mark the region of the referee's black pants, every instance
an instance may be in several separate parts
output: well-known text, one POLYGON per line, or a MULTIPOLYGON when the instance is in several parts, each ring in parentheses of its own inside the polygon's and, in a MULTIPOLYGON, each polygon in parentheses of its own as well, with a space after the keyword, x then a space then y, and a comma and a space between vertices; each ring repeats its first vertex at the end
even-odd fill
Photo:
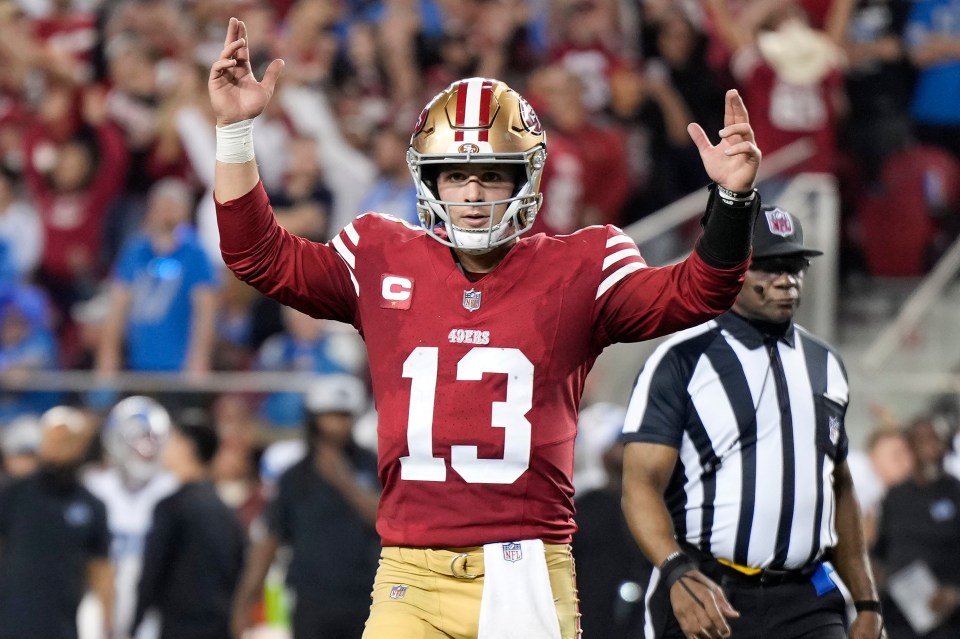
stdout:
MULTIPOLYGON (((726 597, 740 614, 740 618, 727 620, 736 639, 846 639, 846 603, 839 589, 835 587, 819 596, 809 577, 798 578, 775 585, 762 585, 745 577, 733 574, 733 570, 714 562, 701 562, 701 571, 721 586, 726 597)), ((688 639, 683 633, 673 613, 668 594, 662 584, 658 584, 649 600, 650 623, 646 631, 646 639, 688 639)))

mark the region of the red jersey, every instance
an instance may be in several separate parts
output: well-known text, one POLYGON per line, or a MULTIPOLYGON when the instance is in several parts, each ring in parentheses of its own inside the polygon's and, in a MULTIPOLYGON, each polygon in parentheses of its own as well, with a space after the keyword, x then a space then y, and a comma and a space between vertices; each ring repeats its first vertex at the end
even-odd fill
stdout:
POLYGON ((793 175, 804 172, 817 172, 832 173, 836 171, 836 121, 835 96, 841 89, 844 77, 836 67, 818 82, 802 85, 792 84, 781 79, 755 47, 740 49, 733 61, 733 74, 742 85, 743 98, 749 114, 757 143, 767 155, 802 138, 812 138, 817 149, 813 156, 790 169, 786 174, 793 175))
POLYGON ((497 541, 539 538, 552 543, 568 543, 575 529, 572 475, 578 406, 587 373, 604 347, 618 341, 639 341, 703 322, 728 308, 739 293, 744 265, 727 271, 710 267, 695 252, 681 264, 663 268, 647 268, 635 244, 615 226, 590 227, 567 236, 534 235, 520 239, 493 271, 472 282, 459 269, 450 251, 419 228, 386 216, 368 213, 356 219, 326 245, 289 235, 277 225, 261 185, 240 199, 217 206, 224 260, 237 275, 266 294, 310 315, 352 323, 366 340, 378 417, 379 475, 383 488, 376 526, 384 544, 426 547, 466 547, 497 541))

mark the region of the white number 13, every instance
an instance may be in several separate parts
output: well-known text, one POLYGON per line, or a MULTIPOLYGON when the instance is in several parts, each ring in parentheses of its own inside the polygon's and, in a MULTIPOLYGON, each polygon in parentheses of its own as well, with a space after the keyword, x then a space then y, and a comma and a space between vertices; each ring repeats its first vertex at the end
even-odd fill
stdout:
MULTIPOLYGON (((468 483, 511 484, 529 468, 531 444, 531 425, 524 415, 532 408, 534 366, 520 350, 509 348, 474 347, 460 360, 457 367, 457 380, 480 381, 485 373, 507 374, 507 391, 505 401, 492 403, 492 426, 504 429, 504 458, 479 459, 477 445, 451 445, 451 467, 468 483)), ((403 377, 412 379, 407 436, 409 455, 400 458, 402 480, 446 481, 445 459, 433 455, 433 419, 439 356, 437 347, 417 347, 404 362, 403 377)))

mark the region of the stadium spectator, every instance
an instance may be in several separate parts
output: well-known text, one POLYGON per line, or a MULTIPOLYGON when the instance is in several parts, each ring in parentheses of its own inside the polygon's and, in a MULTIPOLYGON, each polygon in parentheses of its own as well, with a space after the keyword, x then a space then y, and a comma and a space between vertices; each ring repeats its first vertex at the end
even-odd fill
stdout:
POLYGON ((10 280, 23 282, 31 280, 40 259, 44 239, 42 227, 36 209, 30 201, 17 192, 18 182, 15 174, 5 168, 0 168, 0 254, 3 254, 10 270, 10 278, 0 272, 0 289, 2 289, 4 280, 10 280))
POLYGON ((925 564, 937 583, 935 591, 926 604, 938 621, 930 631, 917 632, 909 623, 897 604, 887 598, 886 623, 891 639, 948 639, 960 635, 960 496, 960 481, 945 472, 943 462, 948 446, 948 434, 931 419, 920 416, 906 427, 906 436, 915 459, 915 469, 907 481, 890 489, 882 503, 877 542, 873 551, 889 581, 898 571, 917 562, 925 564))
POLYGON ((804 245, 801 224, 792 214, 775 207, 763 207, 754 227, 753 252, 743 287, 731 311, 710 322, 679 333, 661 345, 646 362, 635 386, 625 419, 624 508, 631 529, 644 553, 656 567, 649 585, 647 639, 681 639, 699 637, 847 639, 846 604, 825 562, 831 562, 852 594, 857 612, 848 636, 855 639, 877 639, 883 630, 879 599, 871 573, 853 483, 846 462, 848 443, 844 422, 848 401, 848 382, 838 352, 793 322, 809 258, 823 254, 804 245))
POLYGON ((305 445, 300 459, 281 475, 276 491, 266 510, 267 534, 252 547, 234 606, 233 635, 238 638, 251 622, 251 606, 260 595, 267 574, 281 546, 289 546, 292 552, 287 569, 287 584, 293 594, 292 630, 294 639, 360 639, 370 606, 369 584, 376 571, 380 543, 374 525, 379 490, 375 456, 356 445, 351 437, 354 421, 366 407, 366 391, 360 379, 347 375, 329 375, 317 381, 306 395, 305 445))
POLYGON ((113 564, 115 583, 115 601, 112 628, 115 637, 132 637, 132 623, 135 610, 137 588, 140 577, 146 537, 152 523, 153 512, 157 503, 176 489, 176 479, 160 467, 160 453, 169 435, 170 419, 166 409, 154 400, 143 396, 132 396, 119 401, 109 412, 101 433, 102 446, 106 453, 107 467, 89 470, 83 477, 84 486, 105 504, 111 539, 110 557, 113 564))
POLYGON ((849 102, 849 110, 839 130, 841 144, 852 151, 863 180, 868 187, 877 181, 885 159, 893 152, 905 146, 912 136, 909 103, 913 90, 914 71, 908 59, 903 37, 908 15, 913 4, 910 0, 846 0, 848 16, 845 20, 849 25, 842 39, 848 63, 846 72, 845 87, 849 102))
MULTIPOLYGON (((44 238, 38 280, 49 292, 63 324, 69 321, 69 306, 91 296, 104 272, 102 256, 102 230, 108 206, 121 190, 126 172, 128 153, 121 132, 107 117, 105 96, 99 88, 79 89, 70 84, 50 82, 45 85, 41 109, 25 135, 25 176, 30 195, 37 207, 43 224, 44 238)), ((62 334, 68 329, 61 323, 57 332, 62 334)))
POLYGON ((162 453, 162 464, 179 480, 180 488, 157 504, 144 552, 144 561, 137 593, 137 605, 132 627, 135 635, 149 610, 157 610, 161 627, 160 639, 230 639, 230 606, 244 561, 244 531, 236 515, 218 496, 210 478, 210 466, 218 447, 218 436, 209 425, 176 421, 162 453))
POLYGON ((16 390, 15 381, 28 381, 35 372, 59 370, 59 357, 56 340, 51 329, 51 309, 45 293, 36 287, 23 284, 14 286, 12 290, 0 294, 0 378, 6 382, 0 393, 0 421, 8 420, 23 414, 31 413, 38 414, 54 406, 62 394, 54 390, 16 390))
POLYGON ((96 371, 109 376, 125 368, 138 371, 182 371, 195 374, 210 371, 214 339, 218 281, 214 268, 198 243, 193 228, 189 224, 193 201, 192 193, 182 182, 169 178, 158 182, 151 190, 143 231, 129 240, 115 263, 109 313, 97 354, 96 371))
POLYGON ((630 187, 628 164, 623 131, 616 123, 611 126, 598 124, 598 118, 589 112, 583 100, 583 86, 578 76, 560 65, 552 65, 538 70, 531 79, 531 99, 543 105, 544 123, 550 131, 550 160, 543 172, 543 205, 538 215, 534 230, 549 233, 569 233, 592 224, 619 224, 623 205, 630 187))
MULTIPOLYGON (((762 0, 747 7, 742 14, 735 15, 731 9, 732 0, 708 0, 707 5, 718 37, 732 53, 730 66, 733 76, 743 91, 745 103, 755 121, 757 139, 768 155, 803 138, 812 139, 815 151, 808 159, 793 166, 783 176, 790 176, 805 172, 836 173, 836 121, 847 108, 843 90, 843 57, 839 46, 822 31, 811 27, 806 12, 794 1, 762 0)), ((774 200, 785 185, 786 177, 761 184, 761 190, 766 200, 774 200)))
POLYGON ((960 158, 960 7, 952 0, 918 0, 912 4, 904 35, 909 58, 919 72, 911 102, 911 114, 918 140, 947 149, 955 158, 960 158))
POLYGON ((366 194, 360 205, 360 211, 372 211, 392 215, 412 224, 418 224, 417 203, 417 195, 416 190, 410 179, 410 174, 406 162, 407 135, 389 124, 384 124, 373 135, 373 156, 378 169, 378 175, 372 187, 366 194))
POLYGON ((231 18, 223 51, 211 69, 208 89, 219 122, 216 191, 223 257, 235 274, 301 312, 354 324, 367 341, 379 420, 379 473, 384 488, 376 519, 383 546, 365 638, 444 633, 452 637, 538 636, 572 638, 578 634, 575 585, 569 543, 574 530, 571 476, 577 409, 587 372, 604 347, 617 341, 639 341, 714 317, 735 299, 749 251, 751 221, 759 204, 753 186, 760 158, 743 104, 735 90, 726 93, 724 130, 716 147, 698 125, 689 125, 708 174, 716 182, 699 247, 685 261, 667 268, 646 268, 635 245, 616 227, 591 227, 567 238, 517 238, 534 224, 545 157, 545 136, 533 109, 521 96, 499 81, 471 78, 454 83, 423 108, 407 155, 417 185, 422 229, 372 214, 356 218, 328 244, 311 243, 284 232, 276 223, 260 181, 252 149, 253 119, 266 109, 284 63, 274 59, 258 83, 250 65, 243 23, 231 18))
POLYGON ((41 415, 42 436, 39 452, 40 470, 0 487, 0 639, 77 639, 77 611, 84 593, 89 589, 99 598, 103 613, 104 639, 109 639, 113 600, 113 573, 109 556, 110 536, 104 504, 81 485, 78 474, 96 431, 89 417, 77 409, 58 405, 41 415))
MULTIPOLYGON (((360 374, 364 367, 364 350, 362 342, 352 333, 347 333, 332 322, 312 317, 290 307, 285 307, 281 309, 284 331, 267 339, 257 353, 256 368, 266 371, 324 375, 334 373, 360 374)), ((260 405, 260 414, 265 421, 277 427, 296 427, 303 423, 303 392, 280 391, 269 394, 260 405)))

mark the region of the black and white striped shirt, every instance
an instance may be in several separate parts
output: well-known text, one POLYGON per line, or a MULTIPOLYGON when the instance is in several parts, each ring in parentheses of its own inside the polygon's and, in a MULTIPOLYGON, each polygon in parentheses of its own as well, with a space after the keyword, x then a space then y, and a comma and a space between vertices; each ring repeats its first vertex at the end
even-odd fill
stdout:
POLYGON ((718 319, 674 335, 652 354, 638 377, 625 420, 624 440, 664 444, 678 449, 678 463, 664 496, 678 537, 716 557, 757 568, 792 569, 811 564, 836 542, 833 466, 846 458, 848 443, 843 421, 848 401, 848 379, 837 352, 801 327, 792 327, 780 338, 766 336, 745 319, 730 311, 718 319))

